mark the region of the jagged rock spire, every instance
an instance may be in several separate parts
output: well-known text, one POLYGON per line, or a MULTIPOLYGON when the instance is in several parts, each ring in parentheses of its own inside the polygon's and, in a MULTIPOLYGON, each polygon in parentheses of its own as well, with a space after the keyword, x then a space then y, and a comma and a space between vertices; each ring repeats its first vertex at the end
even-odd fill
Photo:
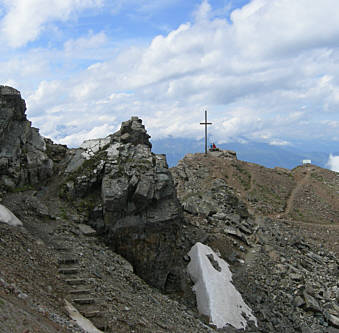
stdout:
POLYGON ((148 135, 143 124, 142 125, 142 120, 137 117, 131 117, 131 119, 122 123, 120 131, 121 137, 120 139, 122 143, 130 143, 134 145, 143 144, 148 145, 146 146, 152 147, 151 143, 149 141, 150 135, 148 135))

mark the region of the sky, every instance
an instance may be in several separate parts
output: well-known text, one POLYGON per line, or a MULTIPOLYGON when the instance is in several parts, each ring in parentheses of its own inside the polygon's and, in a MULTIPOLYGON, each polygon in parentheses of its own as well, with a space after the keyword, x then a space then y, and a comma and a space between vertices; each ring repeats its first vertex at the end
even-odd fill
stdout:
MULTIPOLYGON (((117 130, 121 122, 135 115, 140 116, 153 139, 171 136, 200 138, 205 134, 199 123, 204 119, 204 109, 208 110, 209 120, 213 122, 210 132, 215 142, 242 141, 256 141, 278 146, 292 146, 302 142, 311 147, 326 147, 328 153, 339 153, 339 21, 337 17, 339 2, 335 0, 201 0, 12 0, 0 0, 0 84, 13 86, 20 91, 27 104, 27 114, 33 125, 39 128, 42 135, 70 146, 79 146, 84 139, 103 137, 117 130)), ((333 154, 328 161, 331 168, 339 168, 339 157, 333 154)))

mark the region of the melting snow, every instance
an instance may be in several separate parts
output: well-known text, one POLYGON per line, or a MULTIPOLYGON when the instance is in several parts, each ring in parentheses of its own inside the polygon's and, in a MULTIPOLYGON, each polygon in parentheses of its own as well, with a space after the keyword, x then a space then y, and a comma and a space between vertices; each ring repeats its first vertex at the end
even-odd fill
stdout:
POLYGON ((257 321, 253 314, 251 309, 244 302, 241 295, 237 290, 232 283, 232 274, 227 263, 222 259, 218 257, 210 247, 198 242, 192 248, 188 254, 191 260, 188 266, 188 271, 194 283, 193 290, 196 294, 198 309, 199 312, 209 317, 211 322, 219 328, 223 328, 227 325, 231 325, 235 328, 240 329, 246 328, 247 324, 247 320, 253 320, 257 326, 257 321))
POLYGON ((70 317, 87 333, 103 333, 103 332, 95 327, 92 322, 80 314, 78 310, 70 303, 66 300, 65 301, 65 307, 70 317))
POLYGON ((21 226, 23 225, 21 221, 8 209, 4 206, 0 204, 0 222, 5 223, 12 226, 21 226))

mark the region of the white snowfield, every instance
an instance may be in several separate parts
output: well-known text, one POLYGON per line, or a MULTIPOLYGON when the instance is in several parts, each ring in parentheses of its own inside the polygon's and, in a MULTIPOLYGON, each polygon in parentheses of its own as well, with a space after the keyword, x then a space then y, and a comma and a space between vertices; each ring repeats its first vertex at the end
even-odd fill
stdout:
POLYGON ((11 226, 23 226, 23 223, 8 209, 4 206, 0 204, 0 223, 5 223, 11 226))
POLYGON ((210 322, 220 328, 230 325, 237 329, 245 329, 247 325, 247 321, 253 321, 257 326, 257 321, 253 314, 251 309, 244 302, 241 295, 237 290, 232 283, 232 274, 227 263, 223 259, 219 258, 211 248, 199 242, 193 246, 188 254, 191 260, 188 266, 188 271, 192 280, 194 283, 193 290, 196 294, 198 311, 210 318, 210 322))

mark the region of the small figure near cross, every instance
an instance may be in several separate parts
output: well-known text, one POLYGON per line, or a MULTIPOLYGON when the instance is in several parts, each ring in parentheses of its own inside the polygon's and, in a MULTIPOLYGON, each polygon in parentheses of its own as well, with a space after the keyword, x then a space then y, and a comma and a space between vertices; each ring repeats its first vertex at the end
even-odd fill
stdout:
POLYGON ((200 125, 204 125, 205 127, 205 155, 207 155, 207 125, 211 125, 212 124, 211 122, 207 122, 207 110, 205 110, 205 122, 201 122, 200 125))

